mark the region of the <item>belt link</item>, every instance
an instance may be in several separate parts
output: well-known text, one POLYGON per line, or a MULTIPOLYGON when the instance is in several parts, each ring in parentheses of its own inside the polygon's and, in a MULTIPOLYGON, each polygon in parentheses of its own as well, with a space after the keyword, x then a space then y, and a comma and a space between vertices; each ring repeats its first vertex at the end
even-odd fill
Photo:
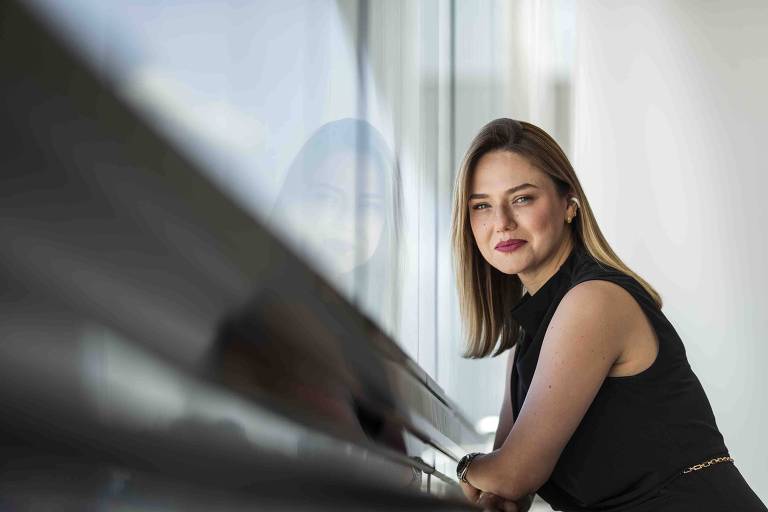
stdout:
POLYGON ((720 457, 711 459, 705 462, 697 464, 686 469, 681 473, 685 474, 689 473, 693 471, 697 471, 711 466, 718 463, 728 461, 732 462, 735 460, 729 456, 720 457))

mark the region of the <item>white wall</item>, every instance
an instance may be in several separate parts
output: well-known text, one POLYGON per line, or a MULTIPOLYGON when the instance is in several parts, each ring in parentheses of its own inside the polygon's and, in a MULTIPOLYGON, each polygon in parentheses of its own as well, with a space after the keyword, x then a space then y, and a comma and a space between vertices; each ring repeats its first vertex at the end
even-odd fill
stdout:
POLYGON ((627 264, 651 282, 666 302, 663 310, 685 342, 689 360, 710 398, 720 428, 739 469, 762 500, 768 500, 768 397, 767 359, 768 311, 768 243, 766 239, 768 178, 764 138, 768 130, 768 4, 762 1, 712 2, 648 0, 630 2, 577 2, 574 90, 574 164, 606 236, 627 264))

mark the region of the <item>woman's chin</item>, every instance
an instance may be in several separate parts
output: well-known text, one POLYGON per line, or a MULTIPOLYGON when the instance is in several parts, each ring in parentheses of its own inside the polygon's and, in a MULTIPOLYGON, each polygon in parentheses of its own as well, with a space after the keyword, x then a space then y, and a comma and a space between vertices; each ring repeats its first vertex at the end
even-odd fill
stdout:
POLYGON ((506 255, 494 258, 491 264, 496 270, 505 274, 512 275, 519 273, 525 269, 525 264, 526 263, 513 256, 506 255))

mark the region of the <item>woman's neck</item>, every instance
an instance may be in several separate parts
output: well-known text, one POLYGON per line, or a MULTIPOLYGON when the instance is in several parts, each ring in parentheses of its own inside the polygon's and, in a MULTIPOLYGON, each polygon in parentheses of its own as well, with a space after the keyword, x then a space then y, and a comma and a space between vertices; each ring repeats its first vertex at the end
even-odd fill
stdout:
POLYGON ((566 236, 563 241, 548 262, 544 262, 533 276, 525 276, 521 274, 519 276, 523 285, 530 295, 534 295, 559 269, 566 260, 575 246, 572 236, 566 236))

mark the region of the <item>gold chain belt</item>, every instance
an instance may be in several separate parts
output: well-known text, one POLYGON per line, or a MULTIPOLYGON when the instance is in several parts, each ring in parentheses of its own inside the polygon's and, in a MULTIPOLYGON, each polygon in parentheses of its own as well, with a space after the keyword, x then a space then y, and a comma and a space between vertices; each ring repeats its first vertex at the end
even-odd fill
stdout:
POLYGON ((735 460, 729 456, 724 456, 722 457, 714 458, 702 463, 697 464, 686 469, 681 473, 685 474, 689 473, 693 471, 697 471, 711 466, 715 464, 728 461, 732 462, 735 460))

